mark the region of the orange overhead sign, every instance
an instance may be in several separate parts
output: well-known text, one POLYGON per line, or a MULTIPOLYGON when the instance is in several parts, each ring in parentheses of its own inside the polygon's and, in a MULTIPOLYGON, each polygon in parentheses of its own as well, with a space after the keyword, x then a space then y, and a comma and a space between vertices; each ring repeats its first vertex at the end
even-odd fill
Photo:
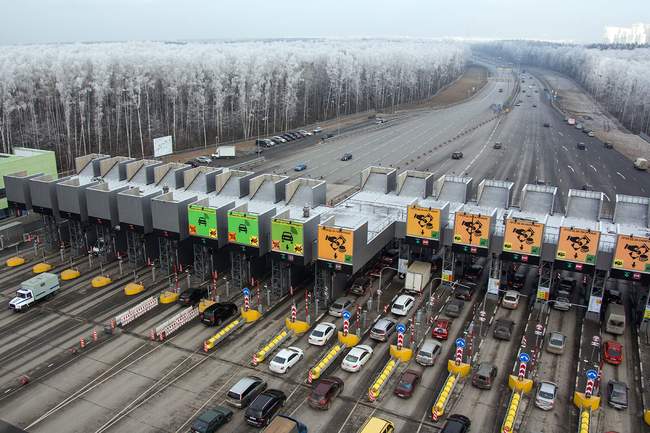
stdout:
POLYGON ((503 249, 503 251, 529 255, 539 256, 541 252, 542 240, 544 228, 543 224, 528 220, 511 219, 507 219, 505 227, 503 249))
POLYGON ((561 227, 557 246, 556 259, 586 264, 595 265, 600 235, 600 231, 590 231, 585 229, 575 228, 561 227))
POLYGON ((345 229, 321 226, 319 224, 318 231, 318 258, 324 260, 347 264, 352 264, 353 256, 353 231, 345 229))
POLYGON ((436 240, 440 240, 440 210, 438 209, 425 208, 414 205, 410 205, 407 210, 406 232, 407 236, 429 239, 436 240))
POLYGON ((635 272, 650 273, 650 239, 642 237, 637 237, 625 235, 618 235, 616 247, 612 267, 618 269, 635 272))
POLYGON ((455 216, 454 233, 454 243, 458 244, 474 246, 486 248, 489 246, 490 224, 490 216, 472 214, 461 212, 456 212, 455 216))

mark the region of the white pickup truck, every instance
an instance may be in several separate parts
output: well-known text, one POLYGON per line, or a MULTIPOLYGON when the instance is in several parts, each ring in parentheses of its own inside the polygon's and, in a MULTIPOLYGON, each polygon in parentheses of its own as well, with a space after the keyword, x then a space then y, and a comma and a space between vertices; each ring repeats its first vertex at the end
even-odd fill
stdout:
POLYGON ((27 310, 33 303, 56 293, 59 288, 59 280, 57 274, 47 273, 43 273, 22 282, 14 298, 9 303, 9 308, 17 312, 27 310))

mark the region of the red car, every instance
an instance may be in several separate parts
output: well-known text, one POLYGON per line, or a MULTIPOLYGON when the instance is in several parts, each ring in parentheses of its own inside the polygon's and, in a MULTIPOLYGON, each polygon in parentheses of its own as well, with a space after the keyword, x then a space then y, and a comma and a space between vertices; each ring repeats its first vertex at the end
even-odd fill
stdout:
POLYGON ((621 364, 623 356, 623 347, 621 343, 611 340, 605 342, 603 349, 604 353, 604 359, 607 363, 615 365, 621 364))
POLYGON ((420 379, 420 374, 416 371, 408 369, 409 370, 404 371, 400 377, 399 381, 394 391, 394 394, 402 398, 408 398, 412 396, 412 394, 420 379))
POLYGON ((335 397, 339 395, 344 390, 344 384, 343 380, 337 377, 332 376, 330 377, 324 378, 316 382, 308 398, 308 403, 312 408, 328 410, 335 397))
POLYGON ((441 340, 447 340, 448 336, 450 321, 442 319, 436 321, 432 330, 432 337, 441 340))

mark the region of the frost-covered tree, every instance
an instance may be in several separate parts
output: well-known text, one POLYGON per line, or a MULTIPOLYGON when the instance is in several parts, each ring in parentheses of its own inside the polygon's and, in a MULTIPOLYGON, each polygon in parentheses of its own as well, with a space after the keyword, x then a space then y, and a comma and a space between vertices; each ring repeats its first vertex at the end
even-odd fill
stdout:
POLYGON ((6 153, 12 145, 55 149, 62 169, 71 168, 74 157, 89 152, 130 155, 136 157, 151 155, 153 137, 173 135, 176 150, 271 134, 345 114, 374 110, 427 98, 462 73, 469 52, 464 43, 399 39, 394 40, 322 40, 195 43, 130 42, 126 43, 0 46, 0 144, 6 153))

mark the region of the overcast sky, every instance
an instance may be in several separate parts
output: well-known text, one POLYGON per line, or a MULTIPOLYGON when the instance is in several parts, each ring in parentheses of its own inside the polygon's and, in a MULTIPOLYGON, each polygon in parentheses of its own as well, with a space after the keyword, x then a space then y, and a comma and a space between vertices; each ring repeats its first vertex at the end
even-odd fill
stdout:
POLYGON ((0 44, 88 41, 161 40, 231 38, 329 37, 386 36, 436 37, 451 36, 479 38, 525 38, 563 40, 581 42, 602 42, 605 25, 625 26, 638 22, 650 23, 650 6, 646 0, 370 0, 67 0, 5 0, 0 3, 3 17, 0 27, 0 44))

